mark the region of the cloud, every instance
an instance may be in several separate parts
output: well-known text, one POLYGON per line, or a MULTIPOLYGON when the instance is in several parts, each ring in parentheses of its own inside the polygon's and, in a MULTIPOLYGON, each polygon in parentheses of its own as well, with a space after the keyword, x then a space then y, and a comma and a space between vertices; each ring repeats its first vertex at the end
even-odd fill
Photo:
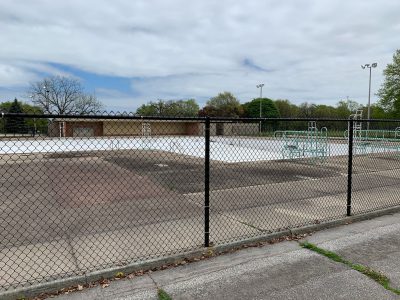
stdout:
POLYGON ((247 67, 253 70, 263 72, 271 72, 271 71, 258 65, 253 62, 254 61, 248 58, 245 58, 242 62, 243 66, 247 67))
MULTIPOLYGON (((233 0, 188 2, 181 0, 127 1, 73 0, 65 2, 45 0, 31 2, 16 0, 0 2, 0 25, 2 48, 0 55, 0 85, 3 89, 19 87, 22 91, 29 81, 37 80, 48 74, 63 74, 81 77, 90 74, 94 76, 125 78, 128 83, 120 102, 124 105, 135 105, 159 98, 178 98, 194 97, 203 103, 217 93, 226 90, 233 92, 244 101, 257 96, 256 83, 265 82, 265 95, 274 98, 287 98, 296 103, 310 100, 333 104, 345 96, 366 103, 368 76, 359 66, 365 63, 378 62, 378 66, 373 75, 373 90, 377 90, 382 80, 382 68, 392 60, 392 55, 398 46, 397 38, 400 34, 400 20, 398 16, 400 4, 397 0, 367 1, 343 1, 291 0, 280 2, 275 0, 238 2, 233 0), (70 66, 70 71, 59 66, 70 66)), ((99 81, 95 89, 105 88, 104 81, 99 81)), ((103 98, 107 105, 114 105, 112 101, 103 98)))
POLYGON ((97 99, 101 102, 107 106, 103 108, 107 111, 120 112, 135 112, 137 107, 138 107, 142 104, 146 103, 146 101, 139 103, 137 101, 135 106, 134 103, 133 97, 128 94, 121 92, 117 90, 98 88, 95 92, 97 99))
POLYGON ((8 64, 0 62, 0 87, 5 88, 9 88, 22 85, 29 81, 36 79, 36 74, 25 68, 18 66, 18 64, 8 64))

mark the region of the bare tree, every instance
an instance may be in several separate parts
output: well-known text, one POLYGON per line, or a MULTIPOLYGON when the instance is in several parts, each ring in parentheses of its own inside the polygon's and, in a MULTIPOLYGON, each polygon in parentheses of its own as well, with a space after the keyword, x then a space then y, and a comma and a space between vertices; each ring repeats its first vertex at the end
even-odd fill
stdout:
POLYGON ((61 114, 86 114, 96 112, 102 108, 102 104, 98 101, 94 95, 86 94, 80 82, 76 79, 67 77, 53 76, 31 84, 28 91, 33 103, 43 109, 44 113, 61 114))

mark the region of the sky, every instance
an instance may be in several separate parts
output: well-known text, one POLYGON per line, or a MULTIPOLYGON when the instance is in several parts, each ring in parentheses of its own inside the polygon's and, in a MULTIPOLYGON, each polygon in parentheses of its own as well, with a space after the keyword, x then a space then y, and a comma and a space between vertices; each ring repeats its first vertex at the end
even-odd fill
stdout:
POLYGON ((379 66, 372 70, 372 104, 378 100, 375 94, 383 82, 383 69, 391 62, 395 50, 400 48, 400 0, 284 0, 249 0, 245 1, 213 0, 192 1, 184 0, 116 0, 110 1, 94 0, 0 0, 0 101, 18 99, 28 102, 27 88, 32 83, 54 75, 69 76, 80 80, 88 93, 94 93, 108 111, 133 112, 141 105, 150 101, 195 98, 201 107, 212 97, 221 92, 230 91, 243 103, 261 95, 256 85, 264 82, 263 97, 275 99, 287 99, 296 104, 307 102, 318 104, 335 105, 339 100, 348 98, 367 105, 369 72, 360 68, 363 64, 376 62, 379 66))

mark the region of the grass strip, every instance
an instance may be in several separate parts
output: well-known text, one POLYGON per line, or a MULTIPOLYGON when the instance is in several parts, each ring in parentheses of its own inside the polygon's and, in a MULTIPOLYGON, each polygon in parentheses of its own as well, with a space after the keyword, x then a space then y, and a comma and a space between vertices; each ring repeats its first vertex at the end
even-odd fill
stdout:
POLYGON ((158 288, 157 295, 158 295, 158 299, 161 300, 172 300, 171 296, 167 295, 169 294, 167 293, 163 290, 164 289, 158 288))
POLYGON ((346 260, 337 254, 331 251, 320 248, 313 244, 308 242, 304 242, 300 243, 301 247, 308 249, 324 256, 336 262, 342 263, 348 266, 352 269, 357 271, 367 276, 382 286, 386 289, 400 296, 400 290, 390 286, 390 282, 389 278, 380 272, 374 270, 366 266, 358 264, 354 264, 351 262, 346 260))

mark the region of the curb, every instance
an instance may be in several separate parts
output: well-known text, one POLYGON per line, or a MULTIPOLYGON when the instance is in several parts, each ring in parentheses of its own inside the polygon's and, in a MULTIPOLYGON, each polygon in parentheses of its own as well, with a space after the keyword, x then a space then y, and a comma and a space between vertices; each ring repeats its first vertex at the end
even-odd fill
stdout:
POLYGON ((190 259, 199 258, 207 253, 207 250, 212 250, 216 253, 220 253, 237 249, 243 246, 254 243, 264 242, 288 236, 310 233, 347 224, 366 220, 386 215, 400 212, 400 206, 396 206, 375 211, 363 213, 326 222, 319 224, 314 224, 259 236, 229 243, 222 244, 206 248, 202 247, 195 250, 160 258, 137 262, 122 266, 114 267, 96 271, 90 272, 84 275, 75 275, 67 278, 59 279, 26 287, 22 287, 14 289, 8 291, 0 292, 0 298, 3 300, 11 300, 29 298, 36 296, 43 293, 49 293, 56 292, 64 288, 80 284, 83 285, 103 279, 108 278, 114 278, 116 273, 121 272, 127 274, 142 270, 145 271, 160 267, 164 265, 172 264, 180 262, 185 259, 190 259))

